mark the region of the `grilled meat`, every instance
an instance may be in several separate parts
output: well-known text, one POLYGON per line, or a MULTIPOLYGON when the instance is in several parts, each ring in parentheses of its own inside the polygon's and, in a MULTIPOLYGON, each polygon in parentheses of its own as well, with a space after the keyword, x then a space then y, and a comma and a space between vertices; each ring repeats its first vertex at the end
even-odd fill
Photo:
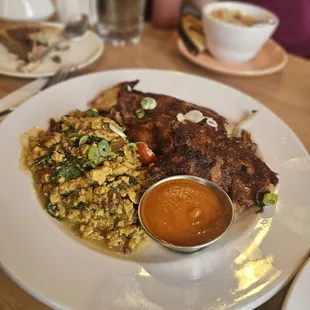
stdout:
MULTIPOLYGON (((226 120, 212 110, 197 106, 169 96, 142 92, 133 89, 138 81, 118 84, 112 89, 117 98, 111 110, 111 117, 125 127, 131 140, 135 142, 145 142, 158 154, 158 160, 150 169, 150 176, 151 182, 173 175, 187 174, 194 175, 208 179, 217 184, 225 190, 241 209, 248 208, 256 204, 257 197, 262 197, 261 193, 269 191, 269 185, 276 185, 278 181, 277 175, 255 154, 256 144, 252 143, 249 132, 243 131, 241 137, 228 138, 225 126, 226 120), (187 121, 178 122, 176 116, 179 112, 184 114, 192 110, 200 110, 204 116, 211 117, 219 124, 217 128, 211 127, 203 120, 197 123, 187 121), (146 111, 145 117, 139 119, 135 117, 135 111, 141 107, 139 102, 146 97, 151 97, 156 100, 157 106, 154 110, 146 111)), ((111 90, 107 93, 103 93, 93 102, 93 106, 101 110, 106 110, 107 103, 111 108, 111 90)))

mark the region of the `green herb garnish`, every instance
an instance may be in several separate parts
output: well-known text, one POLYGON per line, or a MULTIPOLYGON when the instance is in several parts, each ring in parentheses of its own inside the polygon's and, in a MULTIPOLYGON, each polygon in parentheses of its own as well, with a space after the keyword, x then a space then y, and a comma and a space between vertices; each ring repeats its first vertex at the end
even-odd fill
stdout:
POLYGON ((104 139, 103 139, 98 143, 98 147, 97 145, 99 152, 100 156, 103 157, 107 157, 110 151, 110 147, 108 142, 104 139))
POLYGON ((89 136, 85 135, 81 137, 79 141, 79 146, 83 145, 83 144, 87 143, 88 139, 88 137, 89 136))
POLYGON ((86 209, 86 205, 87 205, 86 203, 81 201, 81 203, 80 201, 77 205, 72 207, 72 209, 82 211, 86 209))
POLYGON ((70 180, 75 179, 79 177, 83 174, 83 170, 77 162, 73 160, 72 161, 68 160, 61 165, 56 167, 53 171, 52 174, 52 179, 54 183, 58 183, 60 178, 62 177, 66 180, 70 180))
POLYGON ((263 201, 264 205, 272 205, 276 204, 278 199, 278 195, 273 193, 266 193, 263 198, 263 201))
POLYGON ((49 158, 50 160, 51 154, 52 153, 42 156, 39 157, 34 160, 33 163, 35 165, 40 165, 44 163, 48 162, 49 158))
POLYGON ((100 153, 98 148, 96 147, 98 146, 91 146, 89 149, 88 154, 88 158, 94 165, 98 165, 100 162, 100 153))
POLYGON ((96 109, 89 109, 84 113, 84 117, 95 117, 99 115, 99 111, 96 109))
POLYGON ((102 139, 102 138, 95 136, 90 136, 89 138, 90 142, 92 142, 99 143, 102 139))
POLYGON ((130 186, 135 185, 138 183, 136 179, 137 178, 135 178, 131 176, 129 176, 129 185, 132 185, 130 186))
POLYGON ((61 220, 64 218, 60 215, 59 214, 59 210, 57 206, 53 204, 49 203, 48 204, 46 207, 47 212, 53 217, 57 219, 57 220, 61 220))
POLYGON ((145 115, 145 110, 141 108, 141 109, 136 110, 136 118, 140 119, 144 117, 145 115))
POLYGON ((121 150, 117 150, 115 153, 119 156, 124 156, 124 152, 121 150))

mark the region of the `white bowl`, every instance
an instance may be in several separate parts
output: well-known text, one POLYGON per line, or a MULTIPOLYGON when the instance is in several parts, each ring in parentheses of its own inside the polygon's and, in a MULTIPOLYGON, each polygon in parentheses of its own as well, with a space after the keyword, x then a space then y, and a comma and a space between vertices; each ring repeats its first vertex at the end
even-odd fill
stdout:
POLYGON ((5 20, 24 21, 42 21, 47 20, 54 14, 55 10, 53 4, 51 0, 0 0, 0 17, 5 20))
POLYGON ((248 61, 255 56, 264 44, 272 35, 279 24, 279 20, 276 15, 265 9, 254 5, 237 2, 217 2, 208 4, 203 9, 203 25, 208 49, 212 55, 221 61, 234 64, 248 61), (271 24, 262 24, 250 27, 233 24, 217 19, 210 14, 218 9, 239 10, 242 14, 249 15, 260 20, 266 20, 271 19, 275 22, 271 24))

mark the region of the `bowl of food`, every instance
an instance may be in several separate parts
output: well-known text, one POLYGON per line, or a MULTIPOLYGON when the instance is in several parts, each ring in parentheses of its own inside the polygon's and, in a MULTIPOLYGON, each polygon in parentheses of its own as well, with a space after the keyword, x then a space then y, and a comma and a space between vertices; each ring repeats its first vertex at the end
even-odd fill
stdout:
POLYGON ((276 15, 265 9, 255 5, 236 2, 220 2, 207 4, 203 9, 203 25, 208 49, 212 55, 221 61, 232 64, 245 62, 254 57, 265 43, 272 35, 278 26, 279 20, 276 15))
POLYGON ((233 222, 234 212, 233 205, 231 200, 224 190, 214 183, 208 180, 194 176, 184 175, 179 175, 165 178, 152 185, 143 195, 140 201, 138 209, 138 215, 142 226, 149 236, 162 245, 174 251, 189 253, 194 252, 207 246, 220 239, 228 230, 233 222))

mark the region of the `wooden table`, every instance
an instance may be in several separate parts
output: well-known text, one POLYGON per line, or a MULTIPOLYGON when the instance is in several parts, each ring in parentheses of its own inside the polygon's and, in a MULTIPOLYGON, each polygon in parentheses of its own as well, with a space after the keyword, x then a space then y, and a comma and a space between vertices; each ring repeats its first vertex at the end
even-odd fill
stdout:
MULTIPOLYGON (((207 77, 222 82, 238 89, 254 97, 274 112, 288 124, 300 138, 309 152, 310 149, 310 61, 293 56, 289 56, 289 61, 284 71, 270 76, 250 78, 224 76, 203 70, 190 63, 179 54, 176 45, 177 34, 173 31, 156 30, 147 24, 140 44, 118 48, 106 45, 104 54, 97 64, 87 71, 98 71, 121 68, 151 68, 182 71, 207 77)), ((6 274, 0 271, 0 310, 44 310, 50 309, 26 293, 8 278, 6 274)), ((0 77, 0 99, 29 81, 26 80, 4 77, 0 77)), ((257 309, 261 310, 279 310, 287 290, 288 286, 263 305, 257 309)))

